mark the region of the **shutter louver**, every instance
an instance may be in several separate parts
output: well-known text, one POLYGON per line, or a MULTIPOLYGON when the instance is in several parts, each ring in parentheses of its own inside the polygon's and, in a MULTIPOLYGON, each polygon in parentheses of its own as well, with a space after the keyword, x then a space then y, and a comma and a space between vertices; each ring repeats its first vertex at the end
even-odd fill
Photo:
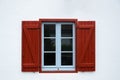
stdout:
POLYGON ((23 21, 22 24, 22 71, 25 72, 34 72, 38 71, 39 67, 38 69, 39 62, 38 64, 39 58, 38 59, 39 56, 39 40, 40 30, 38 24, 39 26, 39 22, 37 21, 23 21))
POLYGON ((76 38, 77 42, 76 41, 77 45, 76 43, 77 47, 77 71, 95 71, 95 21, 78 21, 77 29, 76 34, 76 36, 77 40, 76 38))

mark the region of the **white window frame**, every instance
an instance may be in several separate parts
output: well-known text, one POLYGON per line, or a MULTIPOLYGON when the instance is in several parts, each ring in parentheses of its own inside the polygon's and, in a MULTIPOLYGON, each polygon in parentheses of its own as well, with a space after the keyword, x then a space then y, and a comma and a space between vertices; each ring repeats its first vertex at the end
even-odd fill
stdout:
MULTIPOLYGON (((75 24, 71 22, 43 22, 42 25, 42 71, 75 71, 75 24), (55 39, 55 43, 56 47, 55 48, 56 52, 55 50, 56 58, 56 59, 55 62, 56 60, 56 65, 54 66, 45 66, 44 63, 44 51, 45 53, 44 48, 44 38, 47 38, 45 37, 44 36, 44 24, 55 24, 55 37, 49 37, 51 40, 51 38, 55 39), (72 52, 73 58, 73 65, 72 66, 68 66, 67 64, 67 66, 63 66, 63 64, 61 67, 61 52, 72 52), (61 24, 72 24, 73 36, 71 37, 61 37, 61 24), (72 41, 73 45, 73 50, 71 51, 61 51, 61 39, 65 39, 63 38, 68 39, 72 39, 73 43, 72 41), (58 54, 56 54, 56 53, 60 53, 58 54)), ((48 52, 52 52, 54 51, 50 51, 48 52)))

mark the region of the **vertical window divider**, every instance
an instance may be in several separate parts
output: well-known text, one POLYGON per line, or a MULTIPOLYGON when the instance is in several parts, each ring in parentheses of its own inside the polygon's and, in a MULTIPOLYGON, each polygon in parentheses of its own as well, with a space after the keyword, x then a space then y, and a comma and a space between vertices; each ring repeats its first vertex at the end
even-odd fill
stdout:
POLYGON ((76 57, 75 54, 76 56, 75 52, 75 48, 76 50, 75 45, 75 25, 74 23, 72 27, 73 33, 72 32, 73 36, 72 35, 73 42, 73 47, 72 45, 73 49, 73 65, 75 68, 76 63, 75 65, 76 60, 75 62, 76 57))
POLYGON ((59 71, 59 67, 62 65, 60 65, 61 61, 61 54, 60 56, 61 52, 61 46, 60 48, 61 44, 61 26, 58 22, 56 25, 56 59, 57 57, 56 62, 56 66, 58 69, 59 71))
MULTIPOLYGON (((42 32, 41 30, 42 34, 42 39, 41 37, 42 41, 41 39, 42 43, 42 47, 44 46, 44 24, 42 24, 42 32)), ((42 68, 44 65, 44 48, 42 48, 42 56, 41 60, 42 58, 42 68)))

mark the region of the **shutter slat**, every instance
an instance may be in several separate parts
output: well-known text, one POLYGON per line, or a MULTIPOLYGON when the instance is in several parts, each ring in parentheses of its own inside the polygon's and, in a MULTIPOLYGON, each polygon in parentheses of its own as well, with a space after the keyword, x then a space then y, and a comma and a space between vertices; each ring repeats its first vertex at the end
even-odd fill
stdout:
POLYGON ((30 35, 26 27, 25 29, 23 29, 26 37, 27 43, 26 43, 28 46, 31 57, 31 58, 33 61, 34 64, 35 62, 35 56, 33 55, 34 51, 33 49, 35 48, 32 46, 32 43, 30 35))
POLYGON ((89 35, 87 37, 85 43, 84 41, 83 53, 82 55, 81 53, 81 60, 79 61, 83 61, 83 59, 85 55, 85 53, 86 53, 89 46, 92 34, 93 31, 90 29, 89 35))

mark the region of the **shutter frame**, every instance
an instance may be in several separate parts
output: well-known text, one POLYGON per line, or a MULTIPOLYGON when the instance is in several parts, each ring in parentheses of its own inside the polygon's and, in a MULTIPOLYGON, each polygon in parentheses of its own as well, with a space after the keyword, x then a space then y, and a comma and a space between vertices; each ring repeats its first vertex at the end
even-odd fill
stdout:
POLYGON ((77 25, 76 34, 76 45, 77 49, 76 47, 77 57, 76 55, 77 59, 77 66, 76 64, 77 71, 95 71, 95 21, 78 21, 77 25))
POLYGON ((39 55, 38 57, 39 53, 39 33, 40 31, 39 26, 39 22, 37 21, 22 21, 22 72, 34 72, 38 71, 39 67, 38 69, 39 62, 38 64, 39 59, 38 61, 39 57, 38 59, 39 55), (36 39, 33 39, 34 38, 36 39))

